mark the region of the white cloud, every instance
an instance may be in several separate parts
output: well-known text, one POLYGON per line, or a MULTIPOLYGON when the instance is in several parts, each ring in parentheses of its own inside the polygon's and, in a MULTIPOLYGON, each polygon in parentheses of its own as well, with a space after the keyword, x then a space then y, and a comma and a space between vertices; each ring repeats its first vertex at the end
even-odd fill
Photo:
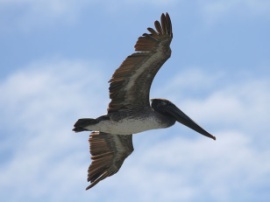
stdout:
POLYGON ((184 68, 185 70, 179 73, 171 79, 168 85, 163 86, 157 90, 153 89, 153 94, 159 94, 157 95, 167 94, 168 98, 172 100, 196 120, 213 125, 219 125, 223 127, 227 127, 244 130, 246 132, 250 131, 251 133, 264 131, 269 127, 267 122, 270 118, 270 108, 266 106, 270 101, 270 93, 266 90, 270 88, 270 83, 268 78, 259 78, 253 74, 244 78, 242 73, 234 73, 240 78, 232 80, 226 72, 213 72, 201 71, 205 68, 184 68))
POLYGON ((217 134, 218 138, 216 142, 211 141, 210 139, 202 138, 187 140, 180 137, 168 138, 163 141, 148 147, 144 153, 140 152, 137 158, 134 162, 138 163, 139 159, 143 162, 143 170, 149 170, 145 173, 138 170, 137 175, 131 178, 142 185, 137 187, 142 193, 144 189, 150 190, 146 194, 156 198, 158 202, 166 200, 172 201, 174 199, 190 201, 198 201, 201 196, 202 201, 209 201, 209 198, 215 201, 232 201, 237 191, 239 195, 252 190, 252 187, 262 182, 265 176, 269 175, 270 162, 268 159, 269 151, 261 152, 256 151, 252 146, 250 138, 244 134, 228 131, 217 134), (160 189, 164 192, 159 193, 160 189), (173 195, 168 194, 172 191, 173 195))
POLYGON ((75 22, 78 18, 83 10, 91 5, 97 1, 93 0, 80 0, 78 1, 72 0, 14 0, 1 0, 0 5, 3 8, 1 13, 2 19, 7 19, 0 22, 4 25, 3 27, 8 30, 18 29, 27 32, 33 28, 37 27, 42 28, 52 25, 58 22, 61 24, 71 24, 75 22))
MULTIPOLYGON (((89 13, 93 14, 98 9, 105 9, 98 12, 104 11, 108 13, 112 12, 114 15, 116 11, 123 10, 123 7, 131 8, 135 6, 145 6, 146 3, 152 6, 165 6, 168 2, 164 0, 153 1, 143 2, 145 1, 126 0, 118 1, 116 4, 114 1, 104 0, 106 1, 88 0, 0 0, 0 5, 2 8, 0 16, 2 16, 2 21, 0 21, 2 24, 4 29, 13 28, 11 29, 17 28, 26 32, 30 30, 34 27, 41 27, 43 28, 52 25, 59 24, 69 24, 76 23, 79 18, 81 17, 85 10, 89 13)), ((93 15, 90 17, 93 18, 93 15)))
POLYGON ((134 5, 138 5, 138 4, 142 5, 149 4, 153 6, 167 6, 169 4, 171 5, 176 4, 177 1, 175 0, 169 0, 171 1, 163 0, 151 0, 147 1, 141 0, 122 0, 122 3, 134 5))
MULTIPOLYGON (((270 151, 268 147, 262 149, 256 146, 257 142, 257 131, 260 131, 260 140, 267 142, 268 128, 264 125, 269 118, 268 104, 269 100, 269 81, 261 79, 248 79, 211 87, 220 78, 224 78, 224 75, 207 74, 195 69, 197 79, 193 80, 192 71, 184 72, 178 75, 173 79, 176 83, 184 77, 185 81, 207 81, 206 85, 210 92, 195 100, 191 99, 191 95, 186 97, 175 95, 177 86, 172 86, 168 83, 163 84, 166 91, 162 91, 163 97, 168 98, 175 96, 174 102, 186 111, 195 120, 209 124, 217 137, 216 141, 200 136, 178 124, 169 129, 152 131, 134 136, 135 151, 126 161, 118 174, 103 181, 92 190, 85 192, 87 167, 90 161, 88 150, 88 133, 76 134, 72 133, 71 129, 74 122, 78 118, 104 114, 108 103, 107 80, 102 73, 101 67, 97 68, 98 64, 80 61, 58 61, 46 62, 42 61, 30 65, 11 75, 0 83, 1 98, 0 102, 1 118, 1 132, 5 131, 1 137, 0 149, 2 162, 0 168, 0 182, 1 198, 12 201, 70 201, 74 200, 85 201, 93 200, 98 201, 187 201, 232 201, 236 196, 241 200, 247 195, 255 200, 256 194, 253 190, 269 186, 268 178, 270 167, 269 155, 270 151), (235 123, 237 127, 226 127, 226 122, 235 123), (183 131, 192 134, 190 139, 182 135, 183 131), (110 200, 106 197, 111 193, 110 200), (199 113, 205 114, 202 118, 199 113)), ((197 87, 191 85, 192 89, 197 87)))
MULTIPOLYGON (((19 30, 27 31, 32 30, 33 27, 46 27, 50 25, 61 24, 69 24, 76 23, 79 18, 80 20, 85 12, 93 14, 98 9, 100 13, 105 11, 108 15, 115 15, 124 8, 131 9, 150 6, 154 9, 160 10, 161 7, 163 12, 169 9, 170 12, 178 12, 178 9, 185 8, 185 4, 189 4, 189 1, 179 1, 153 0, 149 1, 123 0, 117 2, 117 5, 114 1, 81 0, 77 1, 73 0, 37 0, 39 1, 31 0, 0 0, 1 12, 1 22, 3 29, 15 29, 19 28, 19 30)), ((239 15, 248 16, 269 16, 270 10, 270 3, 266 0, 219 0, 215 1, 209 0, 198 0, 194 2, 194 7, 193 11, 201 14, 206 22, 211 24, 217 22, 225 16, 239 15)))
POLYGON ((197 115, 200 120, 204 120, 207 116, 207 122, 218 125, 223 125, 223 127, 228 127, 244 131, 251 134, 256 138, 259 135, 255 133, 260 133, 267 130, 269 128, 268 121, 270 118, 270 108, 267 106, 270 101, 270 93, 266 90, 270 88, 270 84, 269 79, 263 79, 259 80, 249 80, 245 82, 239 82, 235 81, 232 85, 224 86, 224 88, 217 91, 211 94, 208 98, 201 100, 191 101, 193 100, 188 100, 184 103, 185 107, 191 109, 191 114, 197 115))
POLYGON ((69 192, 69 188, 76 184, 83 189, 83 183, 86 177, 87 161, 89 158, 87 136, 85 133, 83 139, 71 131, 73 125, 77 118, 81 116, 98 115, 102 113, 99 106, 104 104, 104 109, 107 105, 103 97, 104 95, 98 92, 104 91, 102 84, 106 84, 99 72, 96 69, 95 63, 86 63, 79 61, 74 62, 64 61, 55 61, 51 62, 39 62, 31 65, 15 73, 2 82, 1 81, 0 90, 2 97, 0 103, 2 128, 4 136, 1 137, 1 153, 6 154, 12 154, 7 158, 1 155, 5 163, 0 167, 1 173, 1 180, 0 184, 1 190, 7 190, 0 195, 15 201, 25 198, 27 199, 38 200, 45 197, 50 197, 49 201, 58 195, 53 191, 54 187, 58 187, 59 194, 69 192), (8 190, 14 190, 15 194, 8 196, 8 190), (95 84, 95 88, 90 87, 95 84), (65 178, 70 180, 65 182, 65 178))
POLYGON ((88 3, 95 2, 92 0, 88 1, 84 0, 74 1, 76 0, 37 0, 39 1, 31 0, 0 0, 0 5, 5 6, 20 6, 23 8, 27 8, 31 12, 37 13, 40 12, 49 12, 48 15, 50 14, 55 15, 60 15, 69 11, 75 8, 81 7, 88 3))
POLYGON ((222 17, 227 16, 237 15, 244 16, 248 16, 252 15, 257 16, 269 16, 270 10, 270 2, 267 0, 220 0, 214 1, 210 0, 206 1, 199 0, 199 4, 201 5, 201 11, 202 11, 206 21, 209 23, 213 23, 219 21, 222 17))

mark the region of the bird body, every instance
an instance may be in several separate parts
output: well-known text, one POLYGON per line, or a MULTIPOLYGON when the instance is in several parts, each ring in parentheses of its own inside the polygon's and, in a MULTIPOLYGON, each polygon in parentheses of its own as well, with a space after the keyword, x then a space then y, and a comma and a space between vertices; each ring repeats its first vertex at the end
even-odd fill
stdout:
POLYGON ((148 28, 149 34, 145 33, 140 37, 135 45, 135 53, 128 56, 114 73, 110 81, 109 93, 111 100, 108 107, 108 113, 95 119, 91 118, 83 118, 78 120, 75 124, 73 129, 75 132, 88 131, 93 131, 89 139, 92 162, 88 170, 88 180, 92 183, 85 189, 90 189, 103 179, 118 172, 124 161, 134 150, 132 143, 132 134, 134 134, 153 129, 166 128, 172 126, 176 121, 185 125, 203 135, 215 140, 215 137, 202 128, 178 108, 171 102, 165 99, 151 99, 151 106, 150 104, 149 95, 152 82, 157 72, 165 62, 171 55, 170 43, 173 37, 171 20, 168 13, 161 15, 161 20, 154 23, 156 30, 152 28, 148 28))
POLYGON ((84 128, 90 131, 101 131, 107 133, 122 135, 130 134, 134 134, 153 129, 165 128, 169 126, 164 123, 156 116, 148 116, 150 117, 124 118, 118 121, 107 120, 101 121, 99 123, 92 125, 88 125, 88 126, 84 128))
POLYGON ((175 120, 169 117, 165 116, 149 107, 142 110, 136 111, 126 111, 110 113, 110 114, 102 116, 96 119, 83 119, 77 122, 77 130, 75 124, 75 131, 80 130, 80 126, 84 128, 81 130, 98 131, 108 133, 122 135, 130 134, 134 134, 153 129, 166 128, 174 124, 175 120))

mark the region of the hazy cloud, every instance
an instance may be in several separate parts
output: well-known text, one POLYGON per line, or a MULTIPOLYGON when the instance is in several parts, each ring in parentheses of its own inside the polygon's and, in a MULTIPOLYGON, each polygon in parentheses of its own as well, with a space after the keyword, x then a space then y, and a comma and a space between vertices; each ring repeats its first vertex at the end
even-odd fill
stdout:
POLYGON ((233 16, 231 15, 240 16, 269 16, 270 6, 270 2, 266 0, 221 0, 213 1, 209 0, 205 1, 199 0, 205 20, 209 23, 213 23, 219 21, 222 17, 227 16, 233 16))
MULTIPOLYGON (((135 6, 137 7, 153 6, 158 9, 162 7, 169 8, 171 12, 175 9, 178 10, 185 7, 184 5, 190 2, 186 1, 168 1, 164 0, 152 1, 121 0, 116 3, 108 0, 104 1, 90 0, 91 1, 83 0, 76 1, 74 0, 41 0, 37 1, 33 0, 0 0, 1 14, 2 19, 0 22, 5 30, 11 27, 17 27, 21 30, 27 31, 33 27, 38 27, 40 26, 45 27, 59 22, 68 24, 76 22, 81 17, 84 10, 91 10, 94 8, 103 8, 108 13, 115 14, 115 11, 120 11, 124 7, 127 9, 131 9, 135 6)), ((270 4, 268 0, 220 0, 216 1, 208 0, 198 0, 194 2, 194 11, 196 11, 202 15, 204 20, 208 23, 213 23, 219 21, 222 17, 235 15, 254 16, 269 16, 270 4)))
POLYGON ((24 199, 30 199, 37 200, 48 197, 50 202, 57 194, 53 192, 51 188, 59 185, 61 195, 69 191, 69 187, 85 179, 87 165, 85 160, 89 159, 88 150, 87 135, 83 140, 74 134, 71 130, 73 124, 79 116, 83 116, 90 113, 92 107, 92 114, 101 113, 98 108, 103 102, 98 92, 104 82, 99 72, 95 70, 94 62, 90 65, 80 61, 71 62, 67 61, 53 61, 49 63, 45 62, 39 62, 26 67, 22 70, 11 75, 5 80, 1 82, 0 91, 3 97, 0 102, 0 108, 2 113, 1 118, 2 125, 0 129, 1 131, 1 159, 4 163, 0 166, 1 174, 1 180, 0 184, 2 197, 16 201, 24 199), (95 94, 94 99, 88 89, 94 82, 97 87, 93 88, 95 94), (73 178, 72 182, 63 183, 65 178, 73 178), (7 195, 11 192, 4 192, 11 189, 17 194, 7 195), (84 170, 82 173, 82 164, 84 170), (87 106, 87 110, 83 109, 87 106), (80 154, 84 150, 83 155, 80 154))

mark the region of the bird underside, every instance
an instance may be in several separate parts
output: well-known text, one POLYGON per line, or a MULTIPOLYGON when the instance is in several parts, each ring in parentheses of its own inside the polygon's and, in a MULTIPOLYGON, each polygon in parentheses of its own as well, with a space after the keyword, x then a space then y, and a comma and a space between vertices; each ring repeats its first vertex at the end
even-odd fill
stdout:
POLYGON ((122 119, 116 120, 118 121, 114 120, 108 116, 102 116, 96 119, 86 118, 80 119, 75 123, 73 131, 77 132, 86 131, 98 131, 107 133, 112 134, 124 135, 129 134, 134 134, 153 129, 166 128, 170 126, 171 126, 170 120, 168 120, 162 115, 155 112, 152 113, 154 114, 148 114, 150 115, 143 114, 143 116, 133 117, 127 117, 122 119))

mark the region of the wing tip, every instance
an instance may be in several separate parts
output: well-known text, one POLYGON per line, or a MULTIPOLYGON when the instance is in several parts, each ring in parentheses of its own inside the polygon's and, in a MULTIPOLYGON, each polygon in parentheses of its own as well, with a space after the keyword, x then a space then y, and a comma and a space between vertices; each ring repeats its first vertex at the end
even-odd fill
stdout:
POLYGON ((135 51, 150 51, 155 48, 156 48, 158 41, 159 43, 160 38, 166 37, 171 38, 173 37, 172 29, 172 25, 170 17, 168 13, 168 12, 161 14, 160 21, 156 20, 155 22, 154 20, 154 25, 155 29, 149 27, 146 29, 150 32, 149 33, 145 33, 140 37, 139 37, 137 42, 134 47, 135 49, 135 51))
MULTIPOLYGON (((170 16, 168 12, 166 12, 161 14, 160 21, 156 20, 154 23, 156 30, 152 29, 154 28, 148 27, 147 30, 151 33, 149 34, 156 35, 168 35, 172 37, 173 33, 172 32, 172 25, 170 16)), ((149 35, 148 33, 147 35, 149 35)))
POLYGON ((167 11, 166 13, 162 13, 161 16, 161 20, 160 20, 162 23, 162 29, 166 31, 165 32, 164 34, 166 34, 172 37, 173 37, 172 25, 169 13, 167 11))

